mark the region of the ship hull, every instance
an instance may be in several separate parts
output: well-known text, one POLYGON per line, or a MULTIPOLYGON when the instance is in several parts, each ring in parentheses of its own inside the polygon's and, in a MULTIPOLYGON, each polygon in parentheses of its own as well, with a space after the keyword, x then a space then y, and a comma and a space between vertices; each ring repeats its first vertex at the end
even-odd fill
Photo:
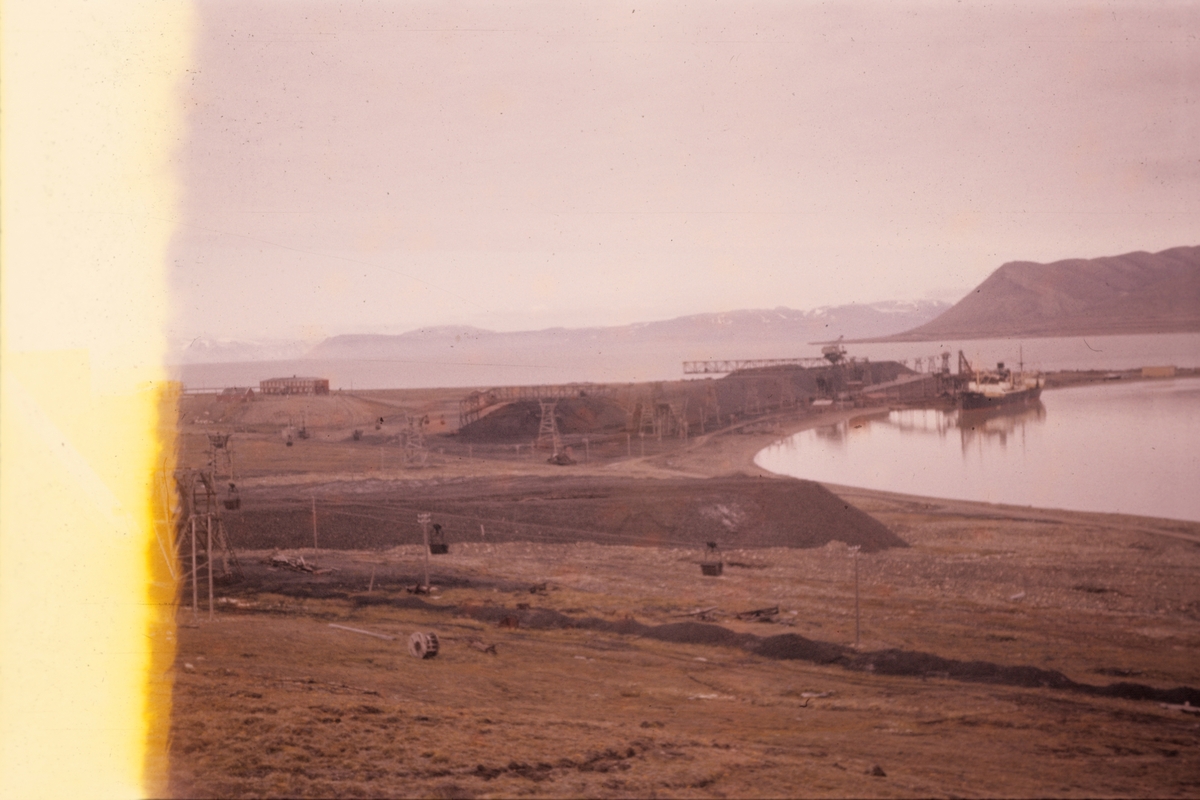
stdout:
POLYGON ((986 409, 1033 403, 1040 398, 1042 387, 1039 385, 1034 387, 1010 391, 997 395, 987 395, 980 392, 964 391, 960 396, 960 407, 964 410, 986 409))

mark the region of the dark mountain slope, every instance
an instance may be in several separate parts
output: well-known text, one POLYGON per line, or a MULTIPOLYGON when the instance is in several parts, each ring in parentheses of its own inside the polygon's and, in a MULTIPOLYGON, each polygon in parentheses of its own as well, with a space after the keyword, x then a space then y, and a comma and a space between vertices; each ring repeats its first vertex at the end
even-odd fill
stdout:
POLYGON ((886 339, 894 341, 917 341, 958 338, 987 338, 1017 336, 1060 336, 1200 331, 1200 247, 1179 247, 1154 254, 1143 252, 1093 259, 1072 259, 1046 264, 1013 261, 1000 267, 963 300, 929 323, 886 339))

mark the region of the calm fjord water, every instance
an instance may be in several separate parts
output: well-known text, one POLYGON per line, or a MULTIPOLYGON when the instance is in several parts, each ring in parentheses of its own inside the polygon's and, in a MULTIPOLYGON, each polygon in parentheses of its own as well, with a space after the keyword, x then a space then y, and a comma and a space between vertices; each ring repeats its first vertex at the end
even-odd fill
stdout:
POLYGON ((919 495, 1064 509, 1123 513, 1200 521, 1200 379, 1181 379, 1098 384, 1043 392, 1041 403, 1009 413, 926 410, 906 410, 798 433, 760 452, 755 462, 767 470, 800 478, 919 495))
MULTIPOLYGON (((803 342, 739 340, 735 337, 723 342, 681 340, 652 343, 632 341, 623 346, 592 350, 571 344, 532 351, 511 352, 481 344, 466 346, 415 342, 405 359, 311 359, 174 365, 170 372, 190 389, 257 385, 263 379, 293 375, 328 377, 333 390, 441 387, 482 387, 577 382, 617 383, 681 379, 684 360, 755 358, 821 357, 820 346, 803 342)), ((1022 352, 1026 367, 1039 370, 1120 370, 1152 365, 1200 366, 1200 333, 1082 337, 856 344, 846 346, 850 356, 875 361, 924 359, 941 353, 962 350, 969 360, 981 367, 992 367, 997 360, 1016 364, 1022 352)))

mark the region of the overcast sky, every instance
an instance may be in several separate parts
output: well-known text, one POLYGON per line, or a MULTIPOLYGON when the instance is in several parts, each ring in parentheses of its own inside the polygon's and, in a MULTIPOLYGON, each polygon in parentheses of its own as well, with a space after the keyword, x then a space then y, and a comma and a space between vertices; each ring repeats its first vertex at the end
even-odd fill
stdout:
POLYGON ((185 194, 172 250, 173 338, 308 338, 351 332, 400 332, 428 325, 465 324, 498 330, 617 324, 739 308, 800 308, 888 299, 957 299, 1003 262, 1100 256, 1200 243, 1200 3, 728 3, 262 2, 201 0, 192 69, 180 91, 190 126, 176 156, 185 194))

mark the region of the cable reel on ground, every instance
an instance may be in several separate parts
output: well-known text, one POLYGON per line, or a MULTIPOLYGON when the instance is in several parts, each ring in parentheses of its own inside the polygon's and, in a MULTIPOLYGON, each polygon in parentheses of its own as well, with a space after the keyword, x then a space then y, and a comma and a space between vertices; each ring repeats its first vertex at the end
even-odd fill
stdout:
POLYGON ((418 658, 425 659, 429 659, 434 657, 438 654, 439 648, 439 643, 437 635, 431 632, 417 632, 412 634, 409 639, 408 648, 411 655, 418 658))

